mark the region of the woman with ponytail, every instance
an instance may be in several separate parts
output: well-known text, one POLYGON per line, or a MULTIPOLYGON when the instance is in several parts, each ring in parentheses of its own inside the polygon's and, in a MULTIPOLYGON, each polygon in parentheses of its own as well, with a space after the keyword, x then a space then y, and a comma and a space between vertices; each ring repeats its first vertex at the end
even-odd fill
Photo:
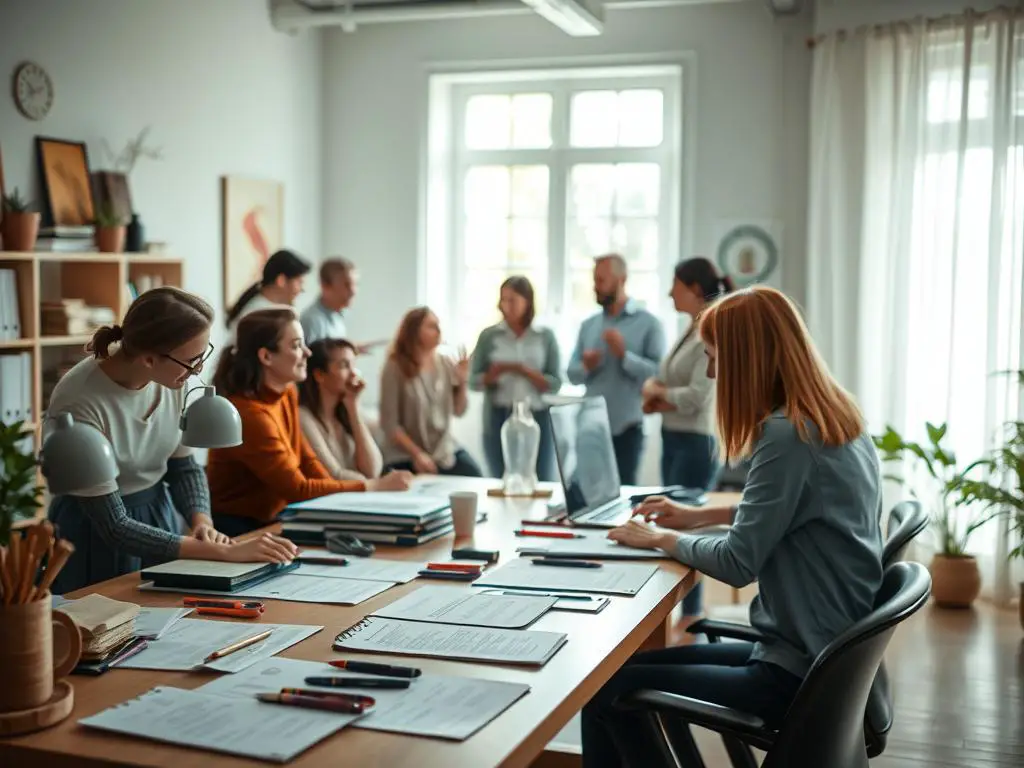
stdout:
POLYGON ((141 294, 128 309, 122 324, 98 329, 86 350, 92 354, 73 367, 56 385, 47 410, 50 418, 65 412, 104 434, 110 444, 120 472, 115 481, 52 499, 48 517, 77 548, 54 586, 54 593, 64 593, 140 569, 145 565, 180 558, 216 560, 286 562, 296 554, 291 542, 268 536, 237 545, 214 528, 210 515, 210 496, 203 470, 194 459, 192 449, 182 445, 179 424, 190 378, 199 374, 213 349, 209 339, 214 310, 203 299, 176 288, 162 287, 141 294))
MULTIPOLYGON (((661 471, 663 485, 681 485, 687 488, 709 490, 713 487, 719 468, 717 444, 715 438, 715 382, 707 376, 705 346, 697 330, 700 316, 708 305, 733 290, 731 279, 719 275, 714 265, 706 258, 697 257, 679 262, 676 267, 670 296, 677 312, 688 314, 691 320, 687 329, 662 362, 658 376, 647 381, 643 388, 644 412, 662 414, 662 448, 661 471)), ((683 626, 698 617, 702 611, 702 583, 698 581, 683 602, 683 626)))
POLYGON ((290 250, 278 250, 270 256, 264 265, 261 281, 246 289, 227 313, 226 320, 227 327, 233 337, 239 319, 250 312, 282 305, 291 306, 303 290, 304 276, 310 272, 311 268, 310 264, 290 250))

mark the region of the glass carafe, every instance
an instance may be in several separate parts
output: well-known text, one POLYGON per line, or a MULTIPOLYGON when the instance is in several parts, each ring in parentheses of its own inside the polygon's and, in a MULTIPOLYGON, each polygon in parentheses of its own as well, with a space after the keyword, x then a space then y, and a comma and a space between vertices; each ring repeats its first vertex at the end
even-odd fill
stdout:
POLYGON ((539 425, 535 419, 527 401, 519 400, 514 403, 511 414, 501 428, 501 443, 504 462, 503 491, 508 496, 525 496, 532 495, 537 485, 536 467, 538 455, 541 430, 539 425))

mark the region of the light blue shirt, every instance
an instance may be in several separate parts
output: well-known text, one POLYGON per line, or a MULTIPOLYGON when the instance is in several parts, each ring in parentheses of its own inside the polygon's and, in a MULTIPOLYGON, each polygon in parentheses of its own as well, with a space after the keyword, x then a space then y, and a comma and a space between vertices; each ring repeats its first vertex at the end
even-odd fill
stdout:
POLYGON ((347 339, 347 331, 342 312, 329 309, 318 299, 301 313, 300 320, 304 333, 306 345, 323 338, 339 339, 347 339))
POLYGON ((604 396, 608 408, 610 424, 613 435, 620 434, 630 427, 642 421, 642 387, 645 380, 658 374, 660 362, 666 351, 666 343, 663 328, 655 316, 638 305, 633 299, 629 299, 620 313, 614 316, 601 312, 586 319, 581 326, 578 338, 567 369, 567 377, 573 384, 585 384, 587 396, 604 396), (604 331, 609 329, 619 330, 624 339, 626 351, 621 360, 612 354, 602 337, 604 331), (588 373, 583 366, 582 357, 585 350, 597 350, 603 353, 597 367, 588 373))

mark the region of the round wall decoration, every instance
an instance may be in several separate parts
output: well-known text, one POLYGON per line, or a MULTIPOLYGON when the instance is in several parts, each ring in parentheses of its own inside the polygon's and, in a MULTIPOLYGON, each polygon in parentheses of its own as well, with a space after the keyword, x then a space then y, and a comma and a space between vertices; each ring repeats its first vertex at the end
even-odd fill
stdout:
POLYGON ((729 230, 721 240, 718 247, 717 258, 718 265, 722 272, 730 276, 736 285, 740 287, 762 282, 777 269, 779 261, 779 253, 777 244, 764 228, 756 225, 738 225, 729 230))

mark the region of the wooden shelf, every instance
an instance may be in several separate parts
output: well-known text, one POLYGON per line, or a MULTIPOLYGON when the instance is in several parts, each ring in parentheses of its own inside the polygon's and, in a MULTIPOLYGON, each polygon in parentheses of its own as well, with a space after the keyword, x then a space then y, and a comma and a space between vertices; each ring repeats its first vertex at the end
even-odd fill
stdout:
POLYGON ((43 336, 39 338, 39 343, 41 347, 83 346, 91 340, 92 336, 87 335, 43 336))
POLYGON ((19 338, 21 339, 9 340, 0 340, 0 350, 11 349, 28 349, 33 347, 36 343, 34 338, 19 338))

